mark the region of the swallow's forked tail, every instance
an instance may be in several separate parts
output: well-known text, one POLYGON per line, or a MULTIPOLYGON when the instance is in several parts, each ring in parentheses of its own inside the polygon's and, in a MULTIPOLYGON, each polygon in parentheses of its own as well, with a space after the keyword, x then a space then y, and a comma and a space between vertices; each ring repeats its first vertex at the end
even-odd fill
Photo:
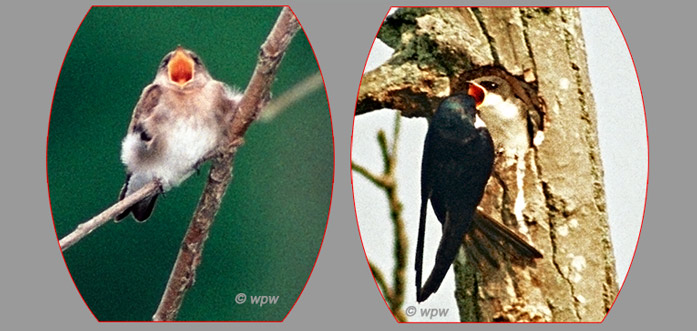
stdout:
MULTIPOLYGON (((470 222, 450 221, 448 214, 443 229, 443 235, 439 244, 436 255, 435 263, 430 275, 423 286, 420 288, 420 279, 417 279, 417 301, 422 302, 426 300, 431 294, 437 291, 456 257, 464 236, 470 226, 470 222)), ((420 276, 417 270, 417 278, 420 276)))

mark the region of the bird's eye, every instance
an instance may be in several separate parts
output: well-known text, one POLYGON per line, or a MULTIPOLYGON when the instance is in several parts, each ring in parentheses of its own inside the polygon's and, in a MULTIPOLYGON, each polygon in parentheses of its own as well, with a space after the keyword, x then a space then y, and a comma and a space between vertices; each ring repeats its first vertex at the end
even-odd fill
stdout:
POLYGON ((191 57, 195 63, 195 64, 200 65, 201 63, 200 58, 195 54, 191 53, 191 57))
POLYGON ((481 86, 488 90, 493 90, 499 87, 499 86, 497 83, 489 81, 484 81, 480 83, 481 86))
POLYGON ((172 55, 170 54, 169 54, 165 56, 165 57, 162 61, 160 65, 162 68, 166 67, 170 60, 172 55))

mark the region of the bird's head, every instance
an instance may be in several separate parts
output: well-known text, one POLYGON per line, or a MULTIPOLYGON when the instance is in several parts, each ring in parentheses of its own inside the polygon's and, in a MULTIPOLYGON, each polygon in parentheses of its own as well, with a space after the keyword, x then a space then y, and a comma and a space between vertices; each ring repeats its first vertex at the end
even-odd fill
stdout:
POLYGON ((468 92, 477 102, 477 113, 486 124, 494 142, 497 146, 513 154, 523 155, 531 143, 529 137, 533 137, 536 133, 531 131, 531 127, 528 120, 529 112, 532 107, 527 105, 515 92, 513 82, 499 76, 483 76, 469 81, 468 92))
POLYGON ((206 83, 211 78, 203 63, 197 54, 178 45, 176 49, 166 55, 161 62, 158 72, 158 78, 162 80, 166 83, 180 88, 180 89, 200 87, 206 83))
POLYGON ((476 108, 476 99, 470 95, 462 94, 455 94, 444 99, 440 104, 431 122, 431 124, 434 128, 442 137, 456 139, 468 135, 469 130, 476 128, 485 127, 484 122, 478 116, 476 108))
POLYGON ((497 107, 500 103, 505 102, 510 98, 514 96, 511 85, 503 78, 498 76, 482 76, 468 82, 469 84, 467 93, 475 99, 478 110, 479 109, 490 107, 497 107))

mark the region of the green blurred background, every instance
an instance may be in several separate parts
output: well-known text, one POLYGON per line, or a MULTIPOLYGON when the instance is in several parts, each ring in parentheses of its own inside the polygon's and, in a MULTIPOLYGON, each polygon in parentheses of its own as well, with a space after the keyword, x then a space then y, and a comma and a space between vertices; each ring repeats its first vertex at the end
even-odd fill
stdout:
MULTIPOLYGON (((47 166, 51 206, 58 237, 63 237, 78 225, 114 203, 125 178, 124 168, 120 160, 120 148, 134 107, 143 88, 152 81, 161 58, 179 44, 198 53, 214 78, 244 89, 254 69, 259 49, 280 11, 281 7, 93 7, 84 19, 68 51, 59 77, 50 119, 47 154, 47 166)), ((195 284, 185 297, 178 320, 196 320, 278 321, 285 317, 296 301, 308 279, 319 251, 327 222, 333 179, 333 142, 329 110, 324 89, 320 89, 289 108, 269 123, 253 123, 236 158, 232 181, 207 241, 195 284), (278 304, 252 305, 249 298, 254 295, 279 296, 278 304), (236 304, 234 298, 239 293, 245 293, 249 299, 243 304, 236 304)), ((160 198, 151 219, 144 223, 137 223, 130 217, 117 224, 111 222, 100 228, 64 253, 68 268, 84 300, 99 320, 150 320, 159 302, 182 239, 205 183, 209 165, 205 165, 200 172, 160 198)), ((278 96, 306 77, 318 72, 318 64, 302 30, 295 37, 282 63, 272 90, 278 96)))

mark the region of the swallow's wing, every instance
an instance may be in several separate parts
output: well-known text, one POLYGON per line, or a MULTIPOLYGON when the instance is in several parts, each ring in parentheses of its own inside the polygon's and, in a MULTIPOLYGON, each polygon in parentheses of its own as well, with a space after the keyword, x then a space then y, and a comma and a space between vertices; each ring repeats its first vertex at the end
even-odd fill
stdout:
POLYGON ((227 123, 221 127, 225 128, 223 133, 229 142, 230 129, 234 116, 238 109, 238 107, 243 95, 240 91, 230 87, 227 84, 220 82, 220 91, 219 104, 217 108, 219 110, 217 114, 216 113, 217 119, 220 123, 227 123))
POLYGON ((479 207, 473 218, 473 232, 483 234, 488 240, 499 243, 502 245, 510 245, 516 255, 520 257, 531 258, 541 258, 542 254, 518 234, 514 232, 505 225, 497 221, 487 214, 479 207))
POLYGON ((453 149, 444 149, 439 151, 440 159, 435 154, 429 159, 431 163, 430 168, 431 192, 430 197, 433 208, 442 225, 442 236, 437 249, 433 268, 429 276, 417 294, 417 301, 421 302, 437 291, 456 257, 462 243, 463 237, 470 230, 472 216, 477 205, 480 201, 490 174, 494 156, 493 143, 488 133, 485 129, 476 130, 473 126, 459 140, 452 137, 435 142, 432 146, 448 146, 453 149))
POLYGON ((416 277, 417 299, 421 293, 423 254, 425 235, 427 204, 432 191, 433 174, 432 165, 433 161, 429 144, 432 134, 427 134, 425 141, 422 159, 421 180, 421 198, 420 215, 416 253, 415 263, 416 277))
MULTIPOLYGON (((153 84, 149 84, 143 91, 140 98, 135 107, 128 129, 129 134, 133 133, 140 134, 140 139, 146 142, 152 140, 152 133, 147 132, 143 123, 144 119, 151 115, 159 100, 162 94, 162 89, 159 85, 153 84)), ((140 221, 147 219, 152 211, 156 196, 144 200, 127 209, 114 218, 117 222, 126 217, 129 213, 133 212, 136 219, 140 221)), ((119 194, 119 201, 124 199, 129 188, 131 173, 127 173, 125 182, 119 194)))
POLYGON ((146 118, 151 115, 154 109, 159 102, 159 100, 162 94, 162 86, 155 84, 150 84, 144 89, 138 102, 133 112, 132 118, 128 129, 129 133, 143 131, 142 121, 146 118))

